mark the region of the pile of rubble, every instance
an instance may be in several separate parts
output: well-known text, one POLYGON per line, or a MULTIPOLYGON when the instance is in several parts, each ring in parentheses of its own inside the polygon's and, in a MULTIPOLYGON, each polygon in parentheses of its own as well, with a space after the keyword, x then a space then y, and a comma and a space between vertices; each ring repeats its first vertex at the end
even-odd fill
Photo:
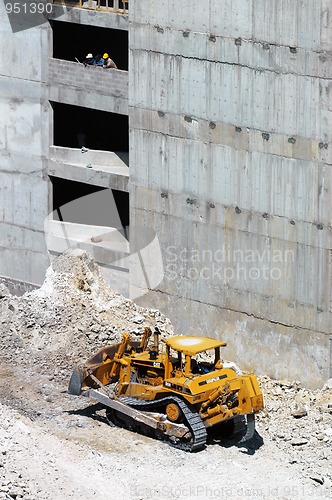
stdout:
POLYGON ((54 365, 65 366, 68 362, 70 368, 82 358, 86 359, 91 354, 101 347, 120 340, 123 332, 127 331, 132 337, 141 336, 145 326, 157 326, 163 335, 173 334, 173 329, 169 320, 157 310, 141 308, 128 299, 110 289, 106 283, 98 266, 89 254, 81 250, 67 251, 57 258, 47 272, 43 286, 37 290, 26 294, 22 297, 11 296, 2 285, 0 292, 0 352, 2 356, 11 358, 14 352, 17 363, 37 363, 54 368, 54 365))
MULTIPOLYGON (((157 310, 142 308, 110 289, 105 282, 99 268, 90 255, 80 250, 66 252, 57 258, 48 270, 44 284, 40 289, 26 294, 22 297, 11 296, 4 286, 0 286, 0 356, 12 364, 25 366, 42 374, 52 374, 52 378, 68 379, 74 364, 86 359, 102 346, 119 341, 125 330, 134 338, 141 336, 145 326, 158 327, 163 336, 175 334, 169 320, 157 310)), ((322 485, 329 490, 332 486, 332 474, 330 465, 332 458, 332 385, 330 380, 322 390, 312 391, 302 388, 299 382, 274 381, 267 377, 259 377, 266 408, 257 416, 258 432, 274 441, 289 456, 289 466, 301 467, 305 476, 311 478, 314 484, 322 485)), ((29 498, 27 486, 13 471, 13 477, 7 475, 0 491, 0 498, 29 498)), ((0 473, 5 468, 6 452, 0 454, 0 473)))
POLYGON ((332 380, 328 381, 322 389, 313 391, 301 387, 300 382, 275 381, 265 376, 258 379, 264 395, 265 409, 257 417, 259 427, 264 430, 279 447, 287 452, 290 464, 300 464, 306 476, 310 477, 313 481, 328 487, 332 487, 332 472, 331 468, 332 454, 332 380))

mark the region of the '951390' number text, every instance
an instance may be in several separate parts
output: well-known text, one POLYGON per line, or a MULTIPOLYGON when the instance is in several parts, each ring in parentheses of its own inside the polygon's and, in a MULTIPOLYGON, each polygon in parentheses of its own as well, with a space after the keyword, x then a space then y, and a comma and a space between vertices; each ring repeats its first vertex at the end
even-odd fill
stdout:
POLYGON ((22 3, 18 2, 12 3, 5 3, 5 7, 8 14, 42 14, 46 13, 50 14, 52 11, 52 3, 32 2, 26 2, 22 3))

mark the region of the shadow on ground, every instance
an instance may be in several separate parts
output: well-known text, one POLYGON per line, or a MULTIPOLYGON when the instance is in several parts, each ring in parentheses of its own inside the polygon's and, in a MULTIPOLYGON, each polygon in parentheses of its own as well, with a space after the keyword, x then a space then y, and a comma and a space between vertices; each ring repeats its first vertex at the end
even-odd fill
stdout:
MULTIPOLYGON (((251 439, 241 442, 246 433, 246 423, 244 418, 238 420, 236 423, 232 420, 215 426, 207 431, 207 445, 214 445, 229 448, 234 446, 239 448, 242 453, 249 455, 254 455, 257 450, 264 444, 264 440, 256 430, 251 439)), ((97 403, 81 409, 71 410, 64 412, 70 415, 78 415, 83 417, 92 418, 93 420, 114 426, 115 424, 106 418, 105 407, 101 404, 97 403)), ((120 421, 118 427, 122 426, 120 421)), ((147 434, 142 431, 143 436, 147 434)))
POLYGON ((104 423, 108 424, 108 421, 104 413, 105 408, 102 404, 98 403, 91 405, 81 409, 71 410, 70 410, 63 412, 69 415, 73 415, 91 418, 91 419, 104 423))
POLYGON ((246 424, 245 419, 240 418, 236 424, 235 424, 233 420, 217 425, 210 429, 208 429, 208 435, 207 444, 212 445, 218 445, 227 448, 235 446, 239 448, 241 452, 250 455, 254 455, 257 450, 264 444, 264 440, 256 430, 250 440, 242 441, 246 433, 246 424))

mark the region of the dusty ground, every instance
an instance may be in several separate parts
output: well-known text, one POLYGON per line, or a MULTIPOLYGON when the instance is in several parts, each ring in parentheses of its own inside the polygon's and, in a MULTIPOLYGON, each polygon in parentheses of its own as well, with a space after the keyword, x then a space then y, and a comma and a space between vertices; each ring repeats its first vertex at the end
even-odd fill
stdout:
POLYGON ((265 499, 307 499, 332 498, 331 450, 332 440, 332 390, 328 386, 322 391, 308 391, 295 382, 273 381, 263 376, 260 380, 267 406, 258 418, 257 433, 246 448, 233 440, 210 440, 205 450, 195 454, 184 453, 164 443, 108 425, 102 408, 84 399, 67 395, 67 387, 72 368, 77 361, 86 358, 100 347, 118 339, 124 329, 134 336, 141 333, 145 325, 157 325, 165 336, 174 333, 170 322, 156 310, 142 309, 107 288, 96 265, 86 254, 74 256, 63 255, 49 272, 42 289, 19 298, 13 297, 0 290, 0 422, 0 498, 49 499, 161 499, 165 498, 240 499, 256 498, 265 499))

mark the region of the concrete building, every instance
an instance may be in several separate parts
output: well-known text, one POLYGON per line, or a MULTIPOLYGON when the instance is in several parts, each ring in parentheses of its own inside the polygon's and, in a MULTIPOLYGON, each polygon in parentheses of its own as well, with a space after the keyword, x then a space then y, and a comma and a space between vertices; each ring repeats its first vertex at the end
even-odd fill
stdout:
MULTIPOLYGON (((107 12, 81 8, 67 8, 53 4, 51 14, 46 13, 37 26, 31 27, 36 19, 32 14, 27 18, 20 12, 10 20, 1 4, 0 41, 3 57, 0 64, 1 106, 0 166, 1 248, 0 273, 14 290, 42 284, 50 256, 64 249, 69 229, 73 240, 84 232, 81 224, 100 226, 100 232, 105 234, 105 227, 110 226, 105 195, 93 199, 99 203, 93 211, 82 213, 81 207, 74 207, 68 217, 63 219, 63 206, 81 197, 88 197, 107 187, 112 194, 112 198, 121 209, 122 226, 127 226, 129 217, 128 166, 128 12, 121 12, 119 4, 107 12), (76 58, 83 61, 87 53, 110 50, 116 47, 117 70, 108 71, 78 64, 76 58), (82 155, 80 148, 83 139, 90 150, 82 155), (68 225, 63 230, 62 219, 68 225)), ((90 238, 91 228, 86 227, 85 240, 90 238)), ((117 283, 117 268, 113 272, 117 283)))
MULTIPOLYGON (((332 168, 332 5, 326 0, 233 0, 196 2, 165 0, 146 2, 131 0, 123 6, 115 1, 108 10, 92 10, 93 2, 71 8, 61 16, 63 7, 55 5, 46 23, 13 34, 8 19, 2 14, 0 24, 0 42, 6 57, 0 61, 1 130, 0 135, 0 171, 1 249, 0 276, 24 282, 41 284, 48 261, 43 221, 67 202, 107 187, 113 191, 123 227, 129 226, 150 228, 156 232, 163 256, 164 278, 137 302, 159 308, 171 318, 180 333, 210 334, 228 341, 227 356, 241 362, 242 367, 281 378, 297 379, 312 387, 319 387, 331 376, 332 250, 331 208, 332 168), (78 65, 87 52, 104 50, 110 51, 119 69, 108 72, 78 65), (78 142, 78 134, 90 138, 89 152, 81 154, 78 142), (88 130, 81 130, 81 124, 89 124, 88 130)), ((117 274, 117 284, 127 269, 123 266, 110 266, 110 276, 117 274)), ((143 285, 134 272, 130 280, 136 289, 143 285)), ((110 225, 100 220, 89 224, 110 225)))

